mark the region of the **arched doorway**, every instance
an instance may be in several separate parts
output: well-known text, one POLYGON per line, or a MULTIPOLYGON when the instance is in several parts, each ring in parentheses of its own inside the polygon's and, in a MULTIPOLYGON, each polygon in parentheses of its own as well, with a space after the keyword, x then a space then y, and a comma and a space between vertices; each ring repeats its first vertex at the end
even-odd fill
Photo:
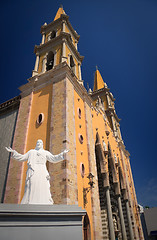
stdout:
POLYGON ((89 219, 87 214, 84 218, 83 223, 83 230, 84 240, 90 240, 91 238, 90 228, 90 224, 89 219))

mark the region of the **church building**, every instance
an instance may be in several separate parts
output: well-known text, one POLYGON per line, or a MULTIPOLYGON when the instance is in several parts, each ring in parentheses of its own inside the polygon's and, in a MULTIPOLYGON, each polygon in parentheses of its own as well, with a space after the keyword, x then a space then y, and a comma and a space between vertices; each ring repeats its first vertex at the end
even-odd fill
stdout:
POLYGON ((58 154, 65 149, 69 149, 65 160, 55 164, 47 163, 47 167, 50 177, 51 194, 55 204, 76 205, 86 210, 87 214, 83 217, 82 230, 82 239, 87 240, 117 239, 122 240, 144 239, 140 220, 140 218, 130 163, 129 153, 126 149, 121 135, 120 122, 115 109, 115 99, 100 73, 98 68, 95 73, 93 91, 85 89, 81 74, 81 66, 84 57, 80 55, 77 49, 77 45, 80 37, 73 28, 65 11, 60 6, 53 21, 49 24, 45 23, 41 28, 42 39, 40 45, 36 45, 34 50, 36 57, 35 65, 31 76, 25 84, 19 87, 20 91, 20 95, 4 103, 0 104, 0 135, 3 143, 0 148, 1 155, 0 158, 0 189, 1 203, 6 204, 20 204, 22 198, 24 194, 27 166, 27 162, 20 163, 12 159, 7 151, 4 150, 4 146, 10 146, 22 154, 34 148, 38 139, 42 139, 44 144, 44 148, 54 154, 58 154))

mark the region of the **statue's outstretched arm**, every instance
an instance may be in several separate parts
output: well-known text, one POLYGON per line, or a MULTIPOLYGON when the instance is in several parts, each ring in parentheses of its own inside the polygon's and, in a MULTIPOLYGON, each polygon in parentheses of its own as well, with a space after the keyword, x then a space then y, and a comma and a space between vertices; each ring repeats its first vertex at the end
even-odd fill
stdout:
POLYGON ((49 152, 48 153, 47 158, 48 156, 48 161, 54 163, 60 162, 60 161, 64 160, 64 158, 65 154, 69 152, 69 150, 64 150, 64 151, 57 155, 54 155, 49 152))
POLYGON ((27 161, 28 159, 28 151, 27 153, 23 155, 19 153, 15 150, 14 150, 10 147, 5 147, 7 151, 12 153, 12 158, 16 159, 16 160, 20 161, 24 162, 22 161, 27 161))

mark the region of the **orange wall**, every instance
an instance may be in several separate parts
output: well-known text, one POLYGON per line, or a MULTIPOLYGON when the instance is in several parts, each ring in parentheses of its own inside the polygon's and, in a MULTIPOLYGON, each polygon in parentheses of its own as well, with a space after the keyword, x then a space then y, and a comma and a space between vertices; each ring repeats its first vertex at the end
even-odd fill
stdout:
MULTIPOLYGON (((75 119, 76 139, 76 149, 77 169, 77 177, 78 197, 78 204, 83 208, 84 208, 83 193, 83 188, 85 188, 89 187, 89 183, 88 185, 89 180, 87 177, 89 173, 88 154, 87 144, 86 131, 85 113, 84 110, 84 103, 83 101, 75 91, 74 94, 74 101, 75 115, 75 119), (81 163, 83 163, 85 167, 85 174, 84 178, 82 178, 80 169, 81 163), (83 144, 80 143, 79 139, 79 135, 80 133, 83 137, 83 144), (78 116, 78 111, 79 107, 81 110, 81 120, 78 116)), ((91 232, 91 238, 94 239, 93 232, 92 214, 91 197, 91 192, 87 193, 87 200, 88 202, 85 208, 88 214, 89 220, 90 220, 91 232)))
MULTIPOLYGON (((34 149, 36 145, 36 141, 39 139, 42 139, 44 144, 44 149, 49 149, 50 133, 50 128, 51 112, 52 92, 52 84, 51 84, 39 90, 34 92, 33 95, 32 105, 31 110, 29 126, 27 139, 26 148, 26 152, 30 150, 30 149, 34 149), (38 116, 41 113, 45 114, 44 115, 44 120, 42 124, 38 125, 36 121, 38 116)), ((21 199, 22 199, 24 192, 25 181, 26 175, 27 163, 24 164, 23 172, 23 176, 21 194, 21 199)))

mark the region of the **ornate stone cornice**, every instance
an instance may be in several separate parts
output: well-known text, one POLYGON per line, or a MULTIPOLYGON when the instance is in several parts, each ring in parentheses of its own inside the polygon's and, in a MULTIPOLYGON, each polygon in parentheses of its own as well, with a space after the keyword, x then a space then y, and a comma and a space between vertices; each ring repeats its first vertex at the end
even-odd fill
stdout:
POLYGON ((115 102, 115 99, 110 91, 110 90, 111 89, 106 86, 103 87, 105 88, 102 88, 93 92, 92 92, 91 96, 93 97, 91 98, 95 98, 93 99, 97 98, 98 94, 100 96, 105 94, 106 96, 108 94, 113 102, 114 100, 115 102))
POLYGON ((119 123, 121 119, 119 119, 115 111, 115 109, 110 107, 111 108, 106 109, 105 111, 107 116, 114 116, 114 117, 118 123, 119 123))
POLYGON ((119 147, 129 159, 130 156, 130 154, 125 148, 125 146, 123 142, 121 141, 119 141, 118 144, 119 147))
POLYGON ((100 98, 102 95, 107 94, 107 93, 109 90, 109 88, 106 87, 102 88, 93 92, 92 92, 91 96, 94 101, 96 99, 99 94, 100 98))
POLYGON ((25 83, 27 84, 21 86, 19 89, 21 92, 21 96, 23 97, 29 94, 33 91, 35 91, 43 87, 55 82, 60 81, 66 78, 67 77, 71 82, 74 86, 74 88, 78 93, 91 108, 92 101, 91 97, 88 94, 86 90, 82 84, 79 84, 78 80, 69 66, 66 62, 64 62, 57 65, 52 69, 44 73, 41 73, 28 79, 28 83, 25 83))
POLYGON ((52 22, 47 25, 45 25, 41 26, 41 33, 45 32, 46 33, 50 31, 52 29, 56 27, 64 21, 65 21, 68 27, 72 33, 75 39, 78 41, 80 37, 77 33, 73 28, 69 20, 69 16, 65 14, 62 14, 60 18, 52 22))
POLYGON ((34 51, 36 55, 37 53, 41 54, 43 52, 52 50, 49 48, 52 48, 62 43, 64 42, 62 41, 66 41, 66 43, 67 43, 69 47, 75 55, 78 60, 78 61, 82 62, 84 58, 84 56, 81 56, 73 44, 70 39, 70 35, 69 33, 61 32, 60 35, 55 38, 54 38, 50 40, 44 44, 40 45, 35 45, 34 51))
POLYGON ((17 96, 5 102, 0 104, 0 113, 2 113, 2 112, 7 110, 16 108, 19 104, 20 102, 21 96, 19 96, 21 95, 17 96))

